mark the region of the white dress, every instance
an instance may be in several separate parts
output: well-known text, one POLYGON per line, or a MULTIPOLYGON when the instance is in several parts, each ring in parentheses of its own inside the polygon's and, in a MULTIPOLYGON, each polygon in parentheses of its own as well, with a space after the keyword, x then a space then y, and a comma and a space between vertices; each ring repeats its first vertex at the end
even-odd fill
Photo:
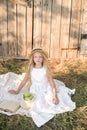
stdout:
MULTIPOLYGON (((64 83, 58 80, 54 79, 55 85, 56 83, 57 92, 59 100, 59 101, 58 105, 53 104, 52 99, 52 89, 47 79, 46 74, 46 70, 43 66, 43 68, 33 68, 31 72, 31 76, 32 84, 30 87, 30 92, 34 94, 35 95, 35 99, 32 108, 29 110, 25 110, 22 108, 21 108, 14 113, 7 112, 1 111, 0 112, 8 115, 18 114, 25 115, 29 117, 31 116, 36 125, 39 127, 46 123, 47 122, 55 116, 55 114, 63 113, 65 112, 74 110, 76 107, 75 102, 72 101, 70 95, 75 93, 75 89, 72 90, 66 87, 64 83)), ((21 101, 21 97, 22 97, 24 91, 25 91, 24 87, 23 90, 17 95, 13 95, 8 93, 8 90, 13 89, 17 89, 17 88, 21 81, 24 77, 25 74, 19 75, 18 75, 14 73, 10 72, 6 74, 0 76, 0 101, 4 100, 5 99, 17 101, 21 101)))

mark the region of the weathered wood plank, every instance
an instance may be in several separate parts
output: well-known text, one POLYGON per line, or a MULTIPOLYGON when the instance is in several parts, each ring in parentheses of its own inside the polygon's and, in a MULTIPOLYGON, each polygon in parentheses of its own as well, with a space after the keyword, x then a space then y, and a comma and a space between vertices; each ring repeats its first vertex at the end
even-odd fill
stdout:
POLYGON ((0 55, 1 57, 3 52, 2 51, 2 6, 0 6, 0 55))
POLYGON ((26 17, 25 19, 26 13, 26 8, 24 6, 18 5, 17 6, 17 30, 18 44, 18 56, 26 56, 26 35, 25 37, 26 31, 26 27, 25 22, 26 24, 26 17))
POLYGON ((61 0, 53 0, 52 7, 52 24, 51 35, 51 39, 50 52, 50 56, 53 58, 59 58, 60 56, 60 26, 61 12, 61 0))
POLYGON ((17 43, 16 38, 16 4, 12 4, 14 3, 8 1, 8 39, 9 49, 8 47, 9 51, 9 56, 15 56, 17 54, 16 49, 16 41, 17 43))
POLYGON ((62 5, 62 10, 61 15, 62 13, 61 26, 61 35, 60 39, 61 49, 62 52, 61 53, 62 58, 66 58, 67 56, 67 52, 66 48, 68 48, 69 40, 69 34, 70 20, 70 16, 71 4, 71 0, 63 0, 61 4, 62 4, 61 7, 62 5))
POLYGON ((3 54, 1 55, 6 56, 8 55, 8 50, 7 46, 8 48, 7 43, 7 1, 5 0, 2 1, 1 10, 0 9, 1 13, 1 37, 2 41, 1 39, 2 43, 2 52, 3 54))
POLYGON ((80 34, 79 36, 80 30, 79 31, 80 27, 79 29, 80 25, 80 19, 81 13, 80 15, 81 4, 81 0, 80 1, 78 0, 76 1, 72 1, 72 10, 71 14, 72 18, 71 16, 71 21, 70 26, 71 24, 70 29, 70 37, 69 48, 73 48, 73 49, 68 51, 68 57, 70 58, 74 58, 78 57, 78 50, 79 44, 79 40, 80 34))
POLYGON ((43 10, 42 15, 42 48, 47 51, 49 56, 50 56, 50 49, 49 49, 51 41, 51 12, 52 0, 44 0, 43 3, 43 8, 42 12, 43 10))
POLYGON ((81 13, 81 35, 80 48, 79 58, 81 59, 85 59, 86 56, 87 58, 87 43, 86 45, 87 41, 87 38, 86 38, 83 36, 87 34, 87 0, 82 0, 82 4, 81 13))
POLYGON ((34 28, 33 32, 34 30, 33 37, 33 48, 38 47, 42 46, 41 45, 41 25, 42 13, 41 15, 42 11, 41 12, 42 8, 42 0, 37 0, 39 1, 35 0, 34 1, 34 28))
POLYGON ((28 57, 30 53, 32 48, 32 7, 33 9, 32 5, 29 7, 27 7, 27 35, 26 33, 27 37, 27 55, 28 57))

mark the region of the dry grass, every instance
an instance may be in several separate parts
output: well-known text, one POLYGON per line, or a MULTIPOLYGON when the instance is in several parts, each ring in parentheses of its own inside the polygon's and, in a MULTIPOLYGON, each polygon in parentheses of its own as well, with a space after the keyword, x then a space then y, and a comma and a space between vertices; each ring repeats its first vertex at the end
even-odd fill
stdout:
MULTIPOLYGON (((77 107, 73 112, 69 112, 57 115, 51 120, 43 126, 39 128, 36 127, 31 118, 26 118, 28 117, 24 116, 17 115, 9 117, 9 116, 1 114, 0 117, 0 130, 38 130, 87 130, 87 61, 73 60, 75 61, 71 60, 63 61, 63 62, 59 64, 59 62, 55 60, 50 60, 51 67, 53 71, 53 77, 62 81, 69 87, 72 88, 76 88, 76 93, 72 98, 72 100, 76 102, 77 107)), ((0 74, 8 72, 8 71, 12 71, 17 73, 21 73, 25 71, 27 66, 26 67, 26 63, 29 61, 19 61, 9 60, 11 61, 3 62, 3 60, 0 64, 0 74)))

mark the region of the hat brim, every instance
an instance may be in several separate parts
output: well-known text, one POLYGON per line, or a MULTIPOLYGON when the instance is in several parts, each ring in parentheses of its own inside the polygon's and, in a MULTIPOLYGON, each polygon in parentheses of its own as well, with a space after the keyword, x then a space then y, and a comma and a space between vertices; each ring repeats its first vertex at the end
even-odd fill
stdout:
POLYGON ((30 57, 36 53, 37 52, 42 53, 47 59, 48 57, 48 53, 45 51, 39 48, 34 49, 32 50, 30 55, 28 56, 30 57))

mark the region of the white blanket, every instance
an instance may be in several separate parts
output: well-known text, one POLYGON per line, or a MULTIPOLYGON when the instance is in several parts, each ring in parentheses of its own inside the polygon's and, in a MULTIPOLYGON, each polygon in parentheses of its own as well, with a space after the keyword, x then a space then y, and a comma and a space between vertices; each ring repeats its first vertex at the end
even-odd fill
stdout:
MULTIPOLYGON (((39 71, 34 69, 31 74, 32 78, 32 83, 30 91, 31 92, 35 94, 35 100, 31 109, 27 110, 25 110, 22 108, 21 107, 14 112, 8 112, 1 110, 0 109, 0 113, 10 115, 20 114, 21 115, 26 115, 28 117, 32 117, 33 120, 38 127, 42 126, 43 125, 55 116, 55 114, 65 113, 63 112, 65 112, 74 110, 76 107, 75 102, 72 101, 70 95, 75 93, 75 89, 72 90, 66 87, 62 82, 58 80, 54 80, 55 83, 57 88, 58 96, 59 100, 59 104, 57 105, 53 104, 52 101, 52 93, 49 83, 47 87, 47 80, 48 79, 44 78, 45 72, 45 70, 43 69, 39 71), (39 84, 35 83, 38 79, 38 83, 39 84), (37 76, 35 76, 36 74, 37 76), (39 83, 40 81, 40 85, 39 83), (38 75, 37 74, 38 72, 38 75)), ((8 90, 13 89, 17 89, 20 83, 24 77, 25 75, 25 73, 19 75, 11 72, 1 75, 0 76, 0 102, 2 102, 4 100, 8 100, 18 102, 20 102, 22 98, 23 93, 27 91, 26 85, 19 94, 15 95, 8 93, 8 90)))

